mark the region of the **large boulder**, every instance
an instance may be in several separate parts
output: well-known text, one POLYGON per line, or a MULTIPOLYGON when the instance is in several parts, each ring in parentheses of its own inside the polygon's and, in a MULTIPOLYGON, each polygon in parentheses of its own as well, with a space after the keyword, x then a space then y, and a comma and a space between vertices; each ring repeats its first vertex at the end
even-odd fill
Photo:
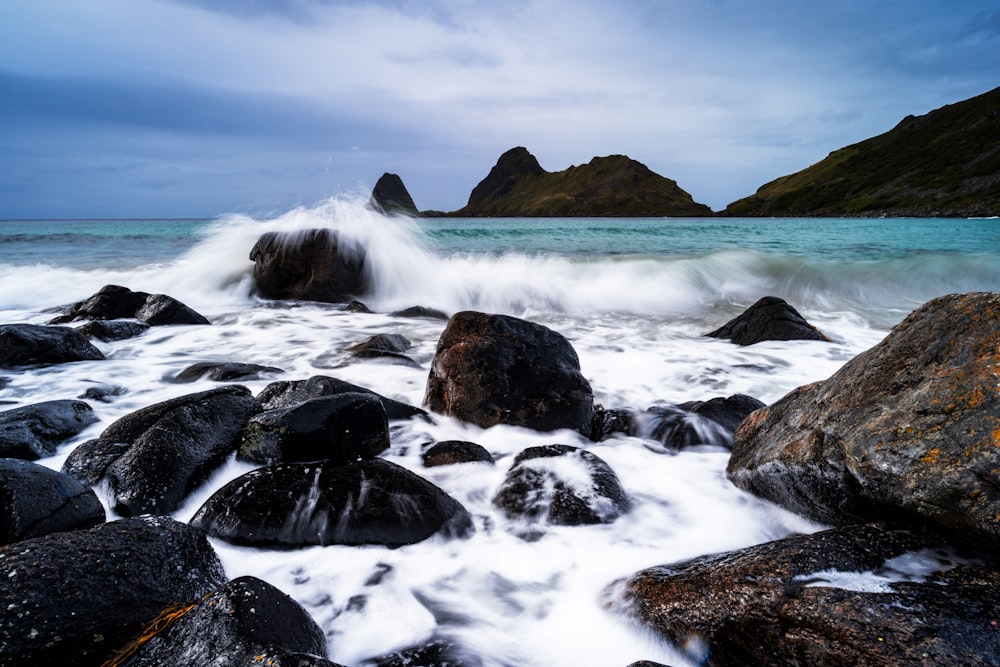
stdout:
POLYGON ((752 413, 736 432, 727 475, 737 486, 812 518, 833 525, 891 517, 907 521, 930 522, 978 541, 1000 542, 1000 495, 996 482, 1000 463, 1000 353, 1000 292, 942 296, 914 311, 879 344, 851 360, 827 380, 798 388, 768 408, 752 413))
POLYGON ((393 547, 419 542, 437 533, 462 538, 473 531, 471 518, 466 509, 438 487, 402 467, 379 458, 339 466, 324 462, 314 464, 284 463, 254 470, 234 480, 215 493, 197 512, 190 523, 211 535, 234 544, 261 547, 294 547, 335 544, 355 545, 378 544, 393 547))
POLYGON ((1000 571, 959 557, 932 536, 888 529, 879 525, 858 525, 807 535, 796 536, 744 549, 646 569, 606 589, 608 605, 635 617, 686 652, 693 664, 782 666, 825 665, 996 665, 1000 649, 1000 636, 995 627, 1000 600, 1000 571))
POLYGON ((799 312, 780 297, 768 296, 760 299, 741 314, 721 327, 705 335, 709 337, 728 339, 742 347, 765 341, 808 340, 830 341, 828 337, 804 319, 799 312))
POLYGON ((262 406, 266 410, 290 407, 314 398, 347 393, 362 393, 374 396, 382 403, 388 419, 407 419, 414 416, 427 415, 424 410, 383 396, 369 389, 341 380, 326 376, 314 376, 304 380, 270 382, 257 396, 262 406))
POLYGON ((54 455, 59 444, 73 437, 98 420, 91 406, 84 401, 63 399, 38 403, 0 412, 0 457, 34 460, 54 455))
POLYGON ((273 586, 257 578, 246 576, 229 582, 192 605, 181 610, 169 609, 142 637, 133 650, 115 661, 116 667, 160 667, 164 665, 228 665, 248 667, 254 664, 269 665, 281 654, 303 654, 325 658, 327 651, 324 633, 310 615, 294 600, 273 586))
POLYGON ((260 405, 244 386, 227 385, 217 389, 183 396, 152 405, 122 417, 107 428, 98 439, 80 444, 66 460, 64 471, 90 484, 95 479, 107 481, 116 512, 124 516, 133 516, 146 513, 167 514, 177 509, 185 497, 229 456, 236 451, 243 428, 249 419, 260 411, 260 405))
POLYGON ((364 458, 373 458, 388 448, 390 443, 387 418, 382 403, 373 395, 360 393, 344 393, 314 398, 290 407, 268 410, 252 417, 244 427, 237 459, 262 464, 281 462, 303 462, 324 460, 340 464, 364 458))
POLYGON ((567 526, 611 523, 629 510, 629 500, 617 476, 608 464, 591 452, 567 445, 549 445, 529 448, 521 452, 515 459, 492 502, 510 518, 567 526))
POLYGON ((567 428, 589 435, 594 408, 592 388, 581 372, 578 356, 572 346, 561 334, 541 325, 510 316, 465 311, 453 315, 440 337, 428 380, 424 402, 430 409, 485 428, 498 424, 516 425, 543 431, 567 428))
POLYGON ((106 285, 88 299, 70 305, 63 314, 53 319, 51 324, 61 324, 74 321, 87 320, 137 319, 152 326, 175 324, 210 324, 206 318, 181 302, 167 295, 135 292, 125 287, 116 285, 106 285))
POLYGON ((91 528, 105 521, 105 511, 93 490, 68 476, 40 465, 16 459, 0 459, 0 545, 63 531, 91 528))
POLYGON ((103 353, 90 343, 85 335, 69 327, 26 324, 2 324, 0 328, 0 367, 13 367, 58 364, 80 361, 99 360, 105 359, 103 353))
POLYGON ((226 580, 221 564, 203 532, 165 517, 148 517, 114 521, 89 530, 58 533, 14 543, 0 549, 0 665, 76 666, 99 666, 167 606, 193 602, 222 585, 226 580))
POLYGON ((368 280, 364 272, 365 256, 363 248, 344 242, 335 231, 327 229, 311 229, 293 233, 267 232, 261 236, 251 250, 250 259, 255 263, 253 274, 257 294, 266 299, 293 299, 335 303, 346 302, 368 291, 368 280))

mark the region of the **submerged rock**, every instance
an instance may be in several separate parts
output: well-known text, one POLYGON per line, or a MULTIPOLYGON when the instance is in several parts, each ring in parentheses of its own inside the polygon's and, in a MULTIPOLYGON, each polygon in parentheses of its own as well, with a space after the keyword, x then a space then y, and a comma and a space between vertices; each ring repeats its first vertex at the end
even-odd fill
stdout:
POLYGON ((313 376, 306 380, 278 381, 267 385, 258 395, 258 399, 265 410, 291 407, 308 400, 322 396, 328 396, 347 393, 362 393, 376 397, 382 404, 388 419, 406 419, 419 415, 427 415, 424 410, 383 396, 366 388, 341 380, 326 376, 313 376))
POLYGON ((136 321, 118 320, 94 320, 75 328, 81 333, 90 338, 95 338, 104 342, 110 342, 128 339, 145 333, 150 327, 148 323, 136 321))
POLYGON ((0 545, 63 531, 91 528, 105 522, 105 511, 93 490, 64 474, 36 464, 15 459, 0 459, 0 545))
POLYGON ((452 440, 436 443, 420 456, 425 467, 432 467, 470 462, 485 462, 494 463, 493 457, 484 447, 471 442, 452 440))
POLYGON ((193 602, 226 582, 223 568, 203 532, 165 517, 146 517, 111 522, 92 529, 60 533, 22 541, 0 548, 0 665, 77 665, 82 667, 99 666, 168 605, 193 602))
POLYGON ((167 295, 135 292, 125 287, 114 285, 107 285, 89 298, 71 305, 62 315, 53 319, 51 324, 60 324, 82 320, 98 320, 137 319, 152 326, 178 324, 195 324, 206 325, 210 322, 203 316, 176 299, 167 295))
POLYGON ((410 357, 402 353, 412 347, 412 343, 404 336, 400 334, 378 334, 348 348, 352 357, 359 359, 380 359, 412 366, 419 368, 419 364, 410 357))
POLYGON ((237 382, 253 380, 257 380, 270 375, 283 373, 283 369, 255 364, 234 362, 199 362, 186 367, 173 378, 173 382, 184 383, 196 382, 206 376, 208 380, 220 382, 237 382))
POLYGON ((600 405, 595 405, 589 437, 593 442, 600 442, 615 435, 636 436, 639 431, 639 425, 637 421, 635 411, 627 409, 607 409, 600 405))
POLYGON ((91 344, 87 337, 74 329, 60 326, 47 326, 28 324, 2 324, 0 328, 0 367, 12 367, 59 364, 79 361, 100 360, 106 359, 103 353, 91 344))
POLYGON ((734 431, 745 418, 754 411, 766 406, 763 402, 745 395, 737 394, 726 398, 719 397, 704 401, 687 402, 677 405, 651 406, 645 413, 638 415, 638 435, 658 441, 674 451, 702 445, 731 448, 734 431))
POLYGON ((830 341, 828 337, 806 321, 798 312, 784 300, 778 297, 768 296, 760 299, 740 315, 719 328, 705 335, 709 337, 728 339, 742 347, 765 341, 808 340, 830 341))
POLYGON ((942 296, 914 311, 879 344, 848 362, 827 380, 798 388, 769 407, 753 413, 737 431, 727 475, 738 486, 811 518, 835 525, 888 518, 919 523, 930 522, 969 539, 1000 544, 1000 495, 997 491, 996 472, 1000 467, 1000 393, 997 389, 1000 364, 1000 292, 942 296))
POLYGON ((391 315, 397 317, 416 318, 420 318, 440 320, 448 320, 449 316, 445 312, 432 308, 421 306, 413 306, 392 312, 391 315))
POLYGON ((213 536, 238 545, 265 547, 294 547, 335 544, 355 545, 378 544, 393 547, 419 542, 435 534, 463 538, 473 531, 471 517, 463 506, 435 485, 402 467, 379 458, 339 466, 323 462, 314 464, 285 463, 254 470, 232 481, 217 492, 198 510, 190 523, 213 536))
POLYGON ((295 233, 267 232, 261 236, 251 250, 250 258, 254 263, 253 275, 256 291, 261 297, 269 299, 295 299, 334 303, 345 302, 368 291, 368 281, 364 273, 365 253, 363 248, 346 242, 334 231, 327 229, 311 229, 295 233))
POLYGON ((428 380, 424 403, 433 411, 452 416, 485 428, 498 424, 509 424, 545 431, 567 428, 589 435, 594 408, 592 388, 581 372, 578 356, 569 342, 561 335, 544 326, 509 316, 465 311, 453 316, 440 337, 428 380))
POLYGON ((75 400, 52 400, 0 412, 0 457, 34 460, 55 455, 58 445, 73 437, 98 420, 92 408, 86 402, 75 400))

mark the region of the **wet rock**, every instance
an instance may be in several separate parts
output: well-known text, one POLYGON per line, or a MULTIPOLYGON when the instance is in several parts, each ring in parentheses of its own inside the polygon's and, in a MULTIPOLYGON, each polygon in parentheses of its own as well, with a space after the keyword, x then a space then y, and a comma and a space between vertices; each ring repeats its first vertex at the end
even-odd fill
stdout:
POLYGON ((736 394, 726 397, 717 397, 704 401, 692 401, 679 404, 678 407, 711 420, 720 425, 729 432, 733 433, 747 416, 766 405, 758 399, 744 394, 736 394))
POLYGON ((616 435, 634 436, 638 434, 639 428, 634 411, 626 409, 606 409, 598 404, 595 408, 591 424, 590 439, 595 442, 599 442, 616 435))
POLYGON ((629 500, 614 471, 600 458, 588 451, 564 444, 527 448, 516 457, 492 502, 509 517, 569 526, 610 523, 629 510, 629 500))
POLYGON ((388 448, 390 443, 385 409, 377 397, 368 394, 350 392, 314 398, 288 407, 265 411, 251 418, 244 427, 237 456, 241 460, 257 463, 325 461, 338 464, 375 457, 388 448))
POLYGON ((81 333, 89 338, 95 338, 104 342, 109 342, 123 340, 138 336, 146 332, 151 326, 147 323, 138 321, 118 320, 94 320, 75 328, 81 333))
POLYGON ((107 285, 89 298, 71 305, 62 315, 53 319, 50 323, 59 324, 82 320, 100 320, 137 319, 152 326, 178 324, 195 324, 206 325, 210 322, 203 316, 174 298, 166 295, 135 292, 125 287, 114 285, 107 285))
POLYGON ((250 252, 250 258, 255 264, 253 273, 256 291, 261 297, 269 299, 295 299, 334 303, 345 302, 368 291, 367 279, 364 273, 365 253, 362 247, 344 241, 336 232, 326 229, 311 229, 293 233, 267 232, 260 237, 250 252))
POLYGON ((498 424, 509 424, 545 431, 567 428, 589 435, 594 408, 591 386, 582 373, 576 352, 563 336, 543 326, 513 317, 466 311, 453 316, 440 337, 428 380, 425 403, 430 409, 485 428, 498 424))
POLYGON ((809 340, 830 341, 828 337, 806 321, 795 309, 782 299, 774 296, 768 296, 760 299, 740 315, 719 328, 705 335, 711 337, 727 339, 739 345, 745 346, 764 341, 809 340))
POLYGON ((421 646, 408 648, 385 655, 365 660, 361 664, 366 667, 481 667, 482 661, 477 657, 471 655, 453 642, 446 639, 437 639, 429 643, 421 646))
POLYGON ((78 361, 101 360, 106 358, 83 334, 69 327, 25 324, 0 324, 0 367, 12 367, 69 363, 78 361))
POLYGON ((100 665, 168 605, 195 601, 225 583, 224 570, 202 531, 164 517, 147 517, 110 522, 89 530, 58 533, 14 543, 0 549, 0 665, 75 665, 84 667, 100 665))
POLYGON ((400 334, 378 334, 348 348, 352 357, 359 359, 381 359, 413 366, 419 368, 419 364, 403 353, 412 347, 412 343, 404 336, 400 334))
POLYGON ((122 667, 159 667, 163 665, 236 665, 245 666, 274 664, 264 661, 277 654, 303 654, 326 658, 326 637, 311 616, 294 600, 273 586, 257 578, 246 576, 229 582, 189 607, 169 610, 141 635, 143 643, 127 647, 134 650, 116 663, 122 667))
POLYGON ((174 383, 191 383, 206 377, 208 380, 220 382, 236 382, 257 380, 270 375, 283 373, 283 369, 255 364, 234 362, 199 362, 186 367, 173 378, 174 383))
POLYGON ((120 386, 114 386, 105 385, 87 388, 78 398, 87 400, 91 400, 106 403, 111 403, 114 399, 127 393, 127 388, 120 386))
POLYGON ((694 663, 710 665, 888 665, 941 664, 990 665, 1000 653, 1000 635, 993 626, 1000 599, 1000 571, 961 559, 934 537, 874 525, 862 525, 797 536, 740 550, 647 569, 606 590, 609 605, 623 609, 683 649, 694 663))
POLYGON ((52 400, 20 407, 10 410, 0 412, 0 457, 34 460, 55 455, 58 445, 73 437, 98 420, 92 408, 86 402, 75 400, 52 400))
POLYGON ((384 173, 377 181, 370 198, 369 205, 375 210, 388 214, 397 214, 416 217, 419 213, 401 178, 396 174, 384 173))
POLYGON ((198 510, 191 523, 217 538, 239 545, 263 547, 295 547, 335 544, 355 545, 378 544, 393 547, 419 542, 435 534, 462 538, 473 531, 471 518, 463 506, 430 482, 399 466, 380 458, 338 466, 323 462, 314 464, 294 463, 278 464, 252 471, 232 481, 217 492, 198 510))
POLYGON ((392 312, 391 315, 396 317, 417 318, 433 319, 447 321, 449 318, 446 312, 431 308, 420 306, 412 306, 410 307, 392 312))
POLYGON ((63 531, 91 528, 105 521, 105 511, 93 490, 66 475, 37 464, 10 458, 0 460, 0 545, 63 531))
POLYGON ((362 393, 374 396, 381 402, 389 419, 406 419, 419 415, 427 415, 424 410, 383 396, 366 388, 328 376, 314 376, 306 380, 280 381, 269 384, 257 396, 265 410, 289 407, 313 398, 346 393, 362 393))
POLYGON ((483 447, 475 443, 463 441, 451 440, 436 443, 420 456, 425 467, 432 467, 470 462, 485 462, 494 463, 492 455, 483 447))
POLYGON ((345 306, 344 310, 348 312, 357 313, 371 314, 372 312, 369 307, 365 304, 361 302, 356 300, 352 300, 345 306))
POLYGON ((639 425, 638 432, 640 436, 655 440, 674 450, 679 450, 704 445, 731 448, 734 431, 750 413, 766 405, 762 402, 749 396, 737 394, 726 398, 719 397, 704 401, 687 402, 677 405, 652 406, 637 418, 639 425))
POLYGON ((736 485, 801 514, 835 526, 858 521, 892 518, 907 522, 932 523, 970 540, 1000 544, 1000 501, 995 472, 1000 466, 1000 397, 996 387, 1000 371, 1000 292, 939 297, 913 312, 880 343, 850 361, 828 380, 797 388, 771 406, 753 413, 737 431, 727 474, 736 485))
POLYGON ((236 451, 242 430, 249 419, 260 411, 260 405, 244 386, 228 385, 214 390, 182 396, 149 406, 124 416, 106 428, 95 443, 83 443, 67 460, 63 471, 89 483, 95 478, 107 481, 116 512, 124 516, 133 516, 146 513, 167 514, 177 509, 185 497, 231 454, 236 451))

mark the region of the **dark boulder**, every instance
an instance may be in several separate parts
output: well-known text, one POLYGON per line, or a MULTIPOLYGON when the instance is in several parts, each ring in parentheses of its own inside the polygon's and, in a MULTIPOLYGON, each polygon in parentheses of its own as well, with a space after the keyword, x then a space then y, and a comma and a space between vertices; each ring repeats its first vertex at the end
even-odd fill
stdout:
POLYGON ((731 448, 734 431, 745 418, 754 411, 765 406, 763 402, 745 395, 738 394, 728 397, 719 397, 704 401, 687 402, 676 405, 651 406, 646 412, 636 417, 640 425, 638 435, 660 442, 673 451, 703 445, 731 448))
POLYGON ((735 394, 727 397, 717 397, 704 401, 693 401, 681 403, 678 407, 711 420, 718 424, 731 433, 733 433, 747 416, 759 409, 767 406, 759 399, 743 394, 735 394))
POLYGON ((569 342, 561 335, 544 326, 513 317, 466 311, 453 316, 440 337, 428 380, 425 403, 430 409, 485 428, 498 424, 509 424, 545 431, 567 428, 589 435, 594 408, 592 388, 581 372, 578 356, 569 342))
POLYGON ((367 305, 361 302, 356 300, 352 300, 343 308, 346 312, 370 314, 373 312, 367 305))
POLYGON ((378 334, 347 348, 352 357, 359 359, 376 359, 413 366, 419 368, 419 364, 411 358, 403 353, 411 347, 412 343, 404 336, 400 334, 378 334))
POLYGON ((527 448, 516 457, 492 502, 509 517, 569 526, 610 523, 629 510, 629 500, 617 476, 607 463, 589 451, 566 445, 551 445, 527 448))
POLYGON ((764 341, 811 340, 830 341, 828 337, 806 321, 799 312, 782 299, 771 295, 760 299, 741 314, 721 327, 705 335, 709 337, 728 339, 739 345, 745 346, 764 341))
POLYGON ((217 492, 198 510, 191 523, 217 538, 239 545, 262 547, 295 547, 335 544, 355 545, 378 544, 393 547, 419 542, 435 534, 462 538, 473 531, 471 517, 462 505, 436 486, 402 467, 380 458, 338 466, 323 462, 314 464, 294 463, 277 464, 252 471, 232 481, 217 492))
POLYGON ((174 383, 189 383, 197 381, 204 377, 211 381, 224 382, 236 382, 257 380, 270 375, 283 373, 283 369, 255 364, 234 362, 199 362, 186 367, 173 378, 174 383))
POLYGON ((68 458, 63 471, 91 484, 94 478, 107 480, 117 513, 125 516, 133 516, 146 513, 167 514, 177 509, 184 498, 230 455, 236 451, 242 430, 249 419, 260 411, 260 405, 244 386, 227 385, 217 389, 183 396, 149 406, 124 416, 105 429, 96 442, 85 443, 76 449, 84 452, 68 458))
POLYGON ((449 318, 446 312, 431 308, 420 306, 413 306, 392 312, 391 315, 395 317, 418 318, 430 319, 447 321, 449 318))
POLYGON ((59 444, 73 437, 98 420, 92 408, 86 402, 75 400, 52 400, 0 412, 0 457, 34 460, 54 455, 59 444))
POLYGON ((1000 364, 1000 292, 940 297, 915 310, 879 344, 848 362, 828 380, 798 388, 769 407, 753 413, 737 430, 727 475, 738 486, 818 521, 838 525, 859 521, 892 518, 909 522, 930 522, 972 540, 1000 544, 1000 493, 995 476, 1000 464, 1000 394, 997 390, 1000 364))
POLYGON ((595 405, 589 437, 593 442, 599 442, 616 435, 634 436, 638 434, 640 428, 634 411, 627 409, 607 409, 600 405, 595 405))
POLYGON ((203 532, 165 517, 146 517, 111 522, 92 529, 52 534, 0 547, 0 665, 78 666, 99 666, 168 605, 191 603, 226 582, 222 566, 203 532))
POLYGON ((166 295, 135 292, 125 287, 114 285, 107 285, 89 298, 71 305, 62 315, 53 319, 50 323, 59 324, 82 320, 138 319, 152 326, 178 324, 210 324, 206 318, 174 298, 166 295))
POLYGON ((424 410, 383 396, 366 388, 341 380, 326 376, 314 376, 306 380, 278 381, 267 385, 258 395, 258 399, 265 410, 289 407, 313 398, 346 393, 362 393, 374 396, 382 403, 388 419, 406 419, 419 415, 427 415, 424 410))
POLYGON ((273 586, 259 579, 247 576, 231 581, 192 605, 181 609, 169 609, 141 634, 141 640, 126 648, 114 663, 121 667, 159 667, 163 665, 228 665, 248 667, 255 664, 271 665, 277 654, 303 654, 325 658, 327 651, 324 633, 309 614, 294 600, 273 586))
POLYGON ((348 392, 329 396, 317 397, 289 407, 265 411, 251 418, 244 427, 237 456, 241 460, 258 463, 325 461, 338 464, 375 457, 388 448, 390 444, 386 412, 378 398, 369 394, 348 392))
POLYGON ((143 334, 149 329, 150 325, 144 322, 124 320, 93 320, 75 329, 89 338, 95 338, 104 342, 110 342, 128 339, 143 334))
POLYGON ((679 647, 686 647, 693 663, 709 665, 876 665, 897 666, 921 664, 995 665, 1000 651, 1000 636, 995 627, 1000 600, 1000 571, 959 558, 934 537, 869 525, 858 525, 807 535, 797 536, 740 550, 647 569, 606 590, 609 605, 632 615, 679 647))
POLYGON ((419 215, 418 209, 398 174, 384 173, 377 181, 370 198, 369 205, 376 210, 388 214, 398 214, 410 216, 415 216, 419 215))
POLYGON ((492 455, 483 447, 475 443, 463 441, 451 440, 436 443, 420 456, 425 467, 432 467, 470 462, 483 462, 494 463, 492 455))
POLYGON ((363 248, 344 241, 336 232, 326 229, 311 229, 293 233, 267 232, 260 237, 250 252, 250 258, 255 264, 253 273, 256 291, 261 297, 269 299, 293 299, 335 303, 345 302, 368 291, 368 281, 364 273, 365 255, 363 248))
POLYGON ((26 324, 0 324, 0 366, 9 368, 22 366, 45 365, 105 359, 103 353, 91 344, 86 336, 69 327, 26 324))
POLYGON ((93 490, 64 474, 36 464, 16 459, 0 459, 0 545, 63 531, 91 528, 105 522, 105 511, 93 490))

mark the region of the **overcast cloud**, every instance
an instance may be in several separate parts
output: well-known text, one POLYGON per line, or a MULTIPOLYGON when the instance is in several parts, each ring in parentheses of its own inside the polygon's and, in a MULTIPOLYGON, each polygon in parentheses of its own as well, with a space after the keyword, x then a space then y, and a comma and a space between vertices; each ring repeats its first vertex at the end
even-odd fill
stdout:
POLYGON ((235 210, 263 216, 339 194, 365 194, 384 171, 400 174, 420 209, 456 210, 505 149, 525 145, 552 172, 611 153, 624 153, 675 180, 696 199, 718 210, 770 180, 820 160, 831 151, 891 129, 901 118, 974 96, 1000 85, 1000 10, 994 0, 930 0, 922 2, 763 0, 517 0, 345 1, 323 0, 33 0, 0 6, 0 217, 210 217, 235 210))

